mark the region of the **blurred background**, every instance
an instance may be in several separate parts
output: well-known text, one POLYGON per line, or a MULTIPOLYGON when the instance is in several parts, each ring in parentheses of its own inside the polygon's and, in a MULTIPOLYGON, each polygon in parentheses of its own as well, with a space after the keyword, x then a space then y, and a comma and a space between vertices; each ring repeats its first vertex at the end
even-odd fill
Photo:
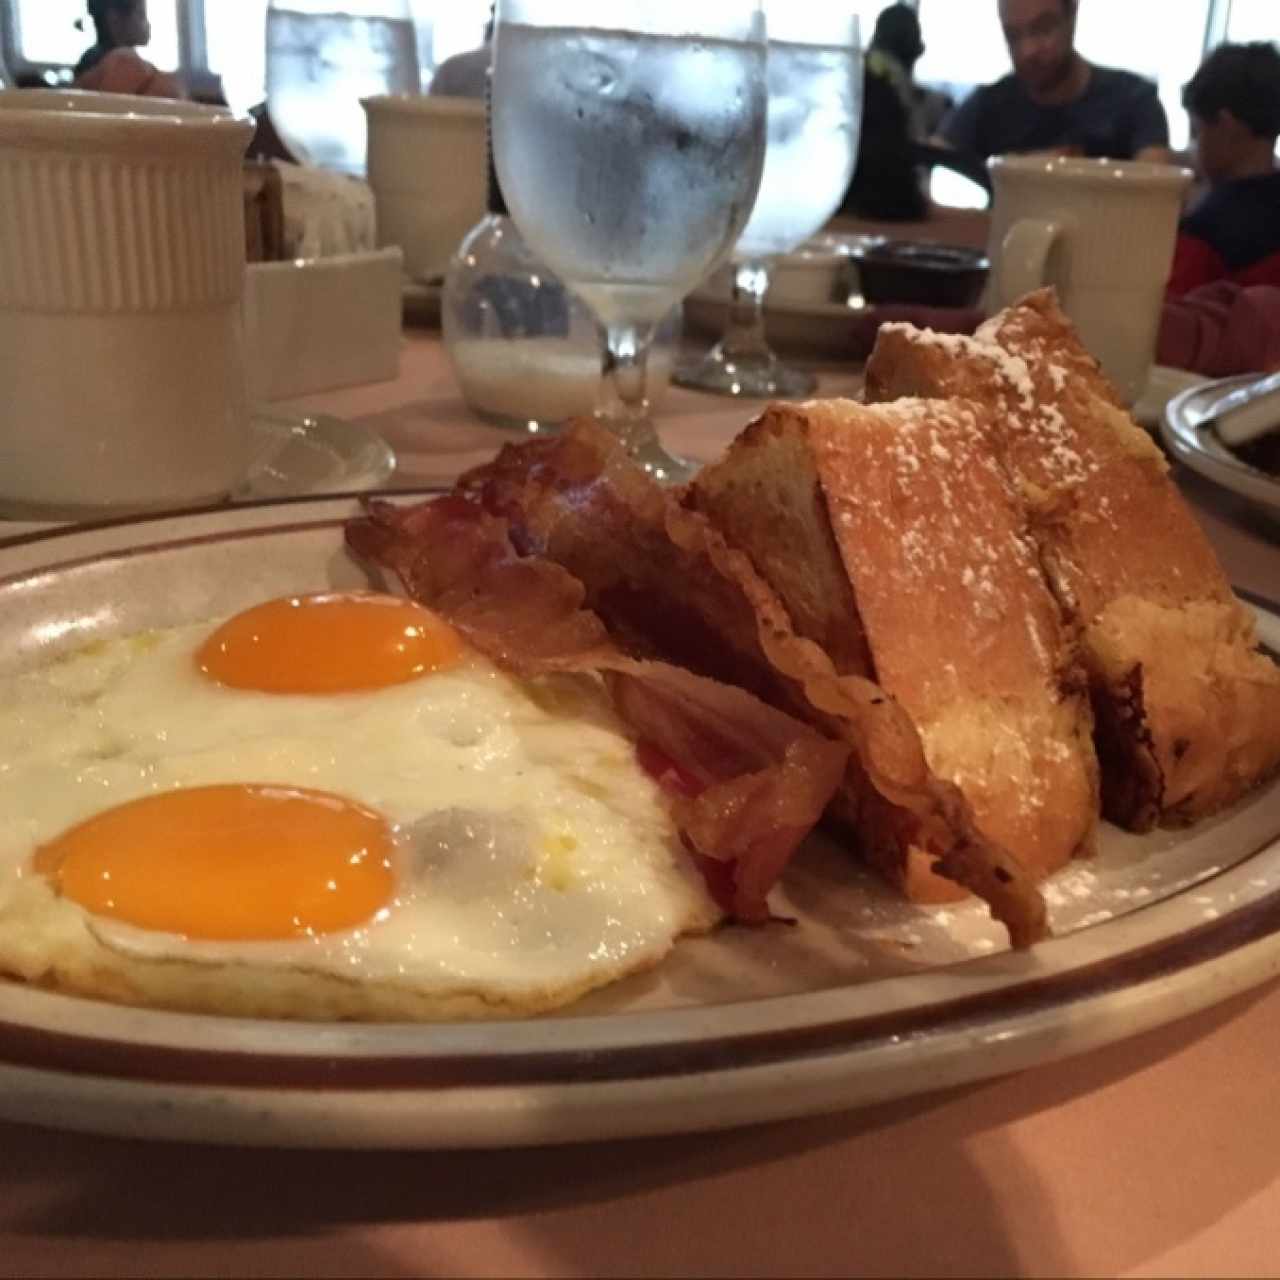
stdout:
MULTIPOLYGON (((1280 21, 1278 0, 1126 0, 1122 3, 1083 3, 1080 8, 1078 47, 1083 56, 1102 65, 1124 66, 1157 81, 1170 124, 1172 146, 1182 150, 1189 141, 1189 123, 1180 103, 1180 92, 1209 48, 1222 41, 1274 40, 1280 21)), ((233 106, 243 108, 264 99, 264 43, 245 34, 262 32, 268 0, 150 0, 149 13, 154 35, 147 56, 162 69, 180 71, 196 97, 216 98, 221 91, 233 106)), ((976 85, 996 80, 1008 70, 1008 55, 991 0, 916 0, 928 48, 916 69, 917 80, 959 101, 976 85)), ((84 0, 0 0, 0 59, 19 83, 69 83, 73 66, 91 39, 74 25, 84 14, 84 0)), ((438 65, 451 55, 479 44, 489 12, 489 0, 413 0, 424 90, 438 65)), ((831 0, 832 5, 858 13, 869 32, 885 0, 831 0)))

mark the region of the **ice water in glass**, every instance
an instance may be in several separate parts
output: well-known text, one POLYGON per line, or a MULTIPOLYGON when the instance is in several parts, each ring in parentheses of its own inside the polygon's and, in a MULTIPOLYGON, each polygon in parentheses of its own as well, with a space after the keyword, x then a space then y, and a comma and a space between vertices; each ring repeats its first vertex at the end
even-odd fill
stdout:
POLYGON ((743 42, 598 30, 571 30, 512 25, 503 34, 501 73, 506 83, 494 102, 495 146, 503 188, 516 222, 537 253, 585 299, 605 325, 619 321, 652 326, 706 275, 745 224, 760 175, 760 140, 750 126, 763 107, 760 79, 761 48, 743 42))
POLYGON ((858 50, 847 46, 829 48, 789 43, 770 44, 768 59, 769 104, 767 145, 762 180, 750 218, 734 250, 734 259, 747 260, 776 256, 790 252, 824 226, 838 208, 851 179, 857 153, 860 116, 858 50))
POLYGON ((312 0, 273 0, 267 16, 266 45, 268 110, 278 133, 301 160, 361 176, 366 168, 366 116, 360 105, 361 97, 384 94, 417 94, 420 90, 416 32, 407 0, 349 0, 345 7, 337 0, 317 8, 312 0))
POLYGON ((619 437, 633 458, 663 483, 687 477, 690 467, 664 451, 650 417, 646 395, 648 356, 657 322, 724 257, 747 223, 763 166, 766 91, 763 23, 759 0, 619 0, 600 8, 600 26, 582 26, 596 14, 579 0, 499 0, 492 99, 492 133, 497 171, 513 219, 532 249, 592 310, 602 335, 601 397, 595 415, 619 437))

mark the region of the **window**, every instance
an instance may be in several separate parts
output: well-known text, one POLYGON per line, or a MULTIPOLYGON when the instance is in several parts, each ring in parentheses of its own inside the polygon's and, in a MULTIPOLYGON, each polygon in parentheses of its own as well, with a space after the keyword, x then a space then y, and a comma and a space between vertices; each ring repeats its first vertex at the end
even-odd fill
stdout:
MULTIPOLYGON (((1208 43, 1280 38, 1280 0, 1080 0, 1078 43, 1084 55, 1100 63, 1132 69, 1157 81, 1169 118, 1174 146, 1186 145, 1189 126, 1180 105, 1180 88, 1195 70, 1208 43)), ((241 109, 262 99, 265 81, 264 22, 267 0, 148 0, 154 36, 147 55, 163 69, 181 69, 194 84, 216 89, 209 71, 222 76, 229 102, 241 109)), ((958 100, 975 86, 1006 75, 1010 65, 996 13, 996 0, 917 0, 927 49, 916 70, 920 80, 946 88, 958 100)), ((92 40, 92 28, 79 32, 74 24, 86 14, 84 0, 0 0, 0 55, 12 74, 63 79, 92 40)), ((419 28, 419 51, 425 85, 441 60, 480 43, 491 0, 411 0, 419 28)), ((887 0, 827 0, 859 14, 866 43, 887 0)))
POLYGON ((878 15, 887 6, 887 0, 850 0, 846 3, 840 3, 839 7, 846 12, 852 11, 859 19, 861 40, 864 47, 870 42, 878 15))
POLYGON ((414 0, 414 12, 420 31, 425 25, 430 31, 431 69, 452 55, 477 46, 481 43, 490 12, 490 0, 451 0, 447 3, 442 0, 414 0))
MULTIPOLYGON (((228 103, 240 110, 261 101, 265 95, 265 17, 268 0, 204 0, 203 12, 208 69, 221 76, 228 103)), ((411 0, 419 34, 418 47, 424 89, 428 84, 436 66, 450 55, 480 45, 490 10, 490 0, 411 0)))
MULTIPOLYGON (((10 0, 9 6, 14 29, 13 52, 14 72, 28 63, 43 67, 72 67, 94 40, 94 25, 86 18, 86 6, 82 0, 10 0), (77 29, 76 22, 84 19, 84 30, 77 29)), ((176 0, 150 0, 148 10, 153 32, 149 58, 163 69, 173 70, 180 64, 176 0)))
POLYGON ((1232 42, 1273 41, 1280 39, 1280 8, 1275 0, 1231 0, 1226 31, 1226 39, 1232 42))
MULTIPOLYGON (((263 100, 265 85, 265 17, 268 0, 149 0, 148 9, 153 31, 146 57, 165 70, 181 69, 192 84, 214 93, 220 75, 228 102, 240 110, 263 100)), ((0 0, 0 61, 7 63, 11 73, 25 77, 42 76, 52 82, 63 81, 93 39, 93 25, 86 20, 83 32, 75 24, 86 15, 85 0, 0 0)), ((425 87, 436 65, 446 57, 479 44, 490 12, 490 0, 411 0, 419 29, 419 51, 425 87)))
POLYGON ((1210 7, 1209 0, 1125 0, 1124 5, 1081 1, 1076 44, 1084 56, 1099 64, 1131 70, 1156 82, 1169 122, 1172 146, 1181 150, 1189 144, 1189 121, 1181 105, 1181 88, 1190 79, 1202 60, 1210 7))
MULTIPOLYGON (((265 18, 268 0, 203 0, 203 16, 208 68, 221 77, 228 104, 242 110, 263 100, 265 93, 265 18)), ((491 0, 411 0, 418 31, 418 49, 424 90, 439 63, 453 54, 480 45, 489 15, 491 0)))
POLYGON ((265 94, 265 31, 267 0, 207 0, 204 13, 206 58, 209 69, 221 79, 223 93, 228 104, 237 111, 242 112, 263 101, 265 94))
POLYGON ((926 50, 916 68, 916 77, 923 82, 958 88, 964 91, 953 95, 959 99, 974 86, 996 80, 1009 71, 1009 58, 997 16, 995 0, 921 0, 918 8, 926 50))

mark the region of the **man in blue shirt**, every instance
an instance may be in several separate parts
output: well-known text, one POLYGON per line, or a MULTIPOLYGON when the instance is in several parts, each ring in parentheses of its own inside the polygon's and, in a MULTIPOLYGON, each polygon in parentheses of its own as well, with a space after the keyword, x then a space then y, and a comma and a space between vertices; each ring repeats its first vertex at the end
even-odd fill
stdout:
POLYGON ((1074 47, 1077 0, 998 0, 1000 18, 1013 65, 1013 74, 976 90, 943 123, 942 136, 950 146, 984 160, 992 155, 1034 152, 1162 161, 1169 161, 1167 120, 1153 84, 1134 73, 1091 65, 1074 47))

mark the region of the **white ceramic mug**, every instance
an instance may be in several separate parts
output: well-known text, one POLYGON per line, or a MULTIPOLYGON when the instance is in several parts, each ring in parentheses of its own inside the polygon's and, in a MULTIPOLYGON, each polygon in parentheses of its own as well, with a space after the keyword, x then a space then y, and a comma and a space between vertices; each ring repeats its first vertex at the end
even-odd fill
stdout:
POLYGON ((989 248, 993 271, 987 299, 993 311, 1044 285, 1052 285, 1087 346, 1128 401, 1136 402, 1145 391, 1155 353, 1162 302, 1172 262, 1181 200, 1193 177, 1187 169, 1149 163, 1033 156, 1003 156, 989 162, 995 192, 989 248))
POLYGON ((368 179, 376 198, 379 246, 400 246, 405 254, 405 270, 415 280, 442 276, 452 255, 467 232, 485 215, 487 172, 484 103, 477 100, 436 96, 377 96, 361 100, 368 117, 368 179))
POLYGON ((68 91, 0 91, 0 513, 19 518, 74 518, 196 503, 223 497, 244 477, 248 459, 248 431, 241 321, 244 262, 242 158, 252 127, 226 112, 185 103, 68 91))

